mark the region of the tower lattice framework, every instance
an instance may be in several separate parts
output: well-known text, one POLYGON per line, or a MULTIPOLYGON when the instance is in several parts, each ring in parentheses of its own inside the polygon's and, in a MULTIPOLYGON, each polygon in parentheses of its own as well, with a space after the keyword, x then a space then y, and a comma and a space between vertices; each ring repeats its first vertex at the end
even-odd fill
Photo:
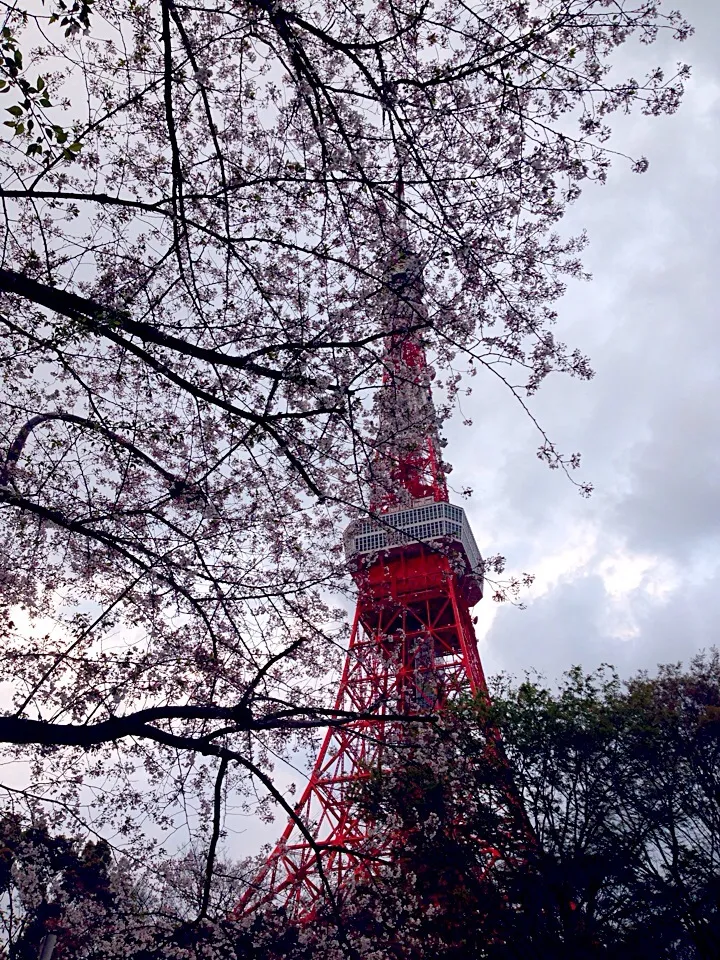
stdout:
POLYGON ((357 605, 344 667, 334 706, 336 710, 364 715, 364 719, 329 727, 296 812, 307 833, 291 820, 261 871, 239 905, 239 915, 267 906, 284 908, 289 918, 299 921, 311 919, 330 887, 336 893, 375 869, 383 857, 382 842, 356 804, 358 783, 392 761, 393 749, 407 731, 407 721, 397 717, 439 711, 459 696, 487 691, 470 610, 483 597, 482 561, 463 508, 449 501, 427 360, 421 334, 426 319, 421 267, 408 250, 400 253, 389 275, 388 335, 385 347, 385 374, 378 401, 378 432, 372 479, 372 499, 368 516, 351 523, 345 534, 346 556, 358 590, 357 605))

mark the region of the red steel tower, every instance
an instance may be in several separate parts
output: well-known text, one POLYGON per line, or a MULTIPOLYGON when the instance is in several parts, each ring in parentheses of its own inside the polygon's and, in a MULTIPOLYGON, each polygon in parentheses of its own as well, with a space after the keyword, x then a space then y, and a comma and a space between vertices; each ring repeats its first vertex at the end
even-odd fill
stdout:
POLYGON ((371 870, 383 853, 352 797, 358 782, 383 765, 390 744, 401 739, 408 723, 397 716, 437 711, 457 696, 486 690, 469 608, 483 597, 482 561, 463 509, 449 501, 422 333, 426 318, 421 267, 408 250, 400 253, 389 274, 384 381, 378 395, 378 432, 371 480, 372 498, 367 516, 352 522, 345 533, 346 557, 358 589, 357 606, 335 708, 368 716, 328 730, 306 788, 295 810, 307 833, 291 821, 237 911, 244 914, 265 905, 281 907, 297 922, 310 918, 326 894, 326 884, 340 893, 350 880, 371 870))

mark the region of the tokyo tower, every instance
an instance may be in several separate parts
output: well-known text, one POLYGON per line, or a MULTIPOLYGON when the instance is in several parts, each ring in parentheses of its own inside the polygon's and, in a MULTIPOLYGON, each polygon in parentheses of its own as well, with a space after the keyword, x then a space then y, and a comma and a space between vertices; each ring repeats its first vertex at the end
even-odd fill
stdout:
POLYGON ((352 880, 363 877, 384 853, 354 801, 358 783, 383 766, 390 745, 401 740, 408 725, 400 716, 440 711, 454 698, 487 690, 469 609, 483 597, 482 561, 463 508, 449 501, 430 383, 431 379, 421 335, 427 314, 423 302, 422 268, 404 242, 387 278, 387 335, 384 352, 384 380, 377 400, 378 428, 371 480, 372 498, 367 516, 352 522, 345 532, 345 554, 358 590, 356 612, 334 709, 370 716, 328 729, 296 813, 306 832, 292 820, 236 910, 238 916, 266 906, 280 907, 297 923, 312 917, 330 889, 337 894, 352 880))

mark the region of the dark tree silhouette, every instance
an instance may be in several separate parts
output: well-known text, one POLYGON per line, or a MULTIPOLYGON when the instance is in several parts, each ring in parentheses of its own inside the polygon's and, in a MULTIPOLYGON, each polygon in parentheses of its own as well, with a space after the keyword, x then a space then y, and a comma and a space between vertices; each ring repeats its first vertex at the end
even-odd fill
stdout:
POLYGON ((493 958, 554 958, 645 958, 649 960, 713 960, 720 949, 720 658, 717 652, 695 659, 686 671, 677 666, 662 667, 655 678, 642 674, 623 684, 609 667, 590 675, 573 669, 555 689, 534 681, 499 684, 492 703, 470 703, 437 731, 427 730, 398 749, 396 772, 373 779, 361 798, 378 831, 389 831, 396 841, 392 862, 345 900, 340 926, 331 915, 302 931, 283 931, 274 955, 303 958, 351 955, 384 958, 493 958), (499 727, 511 775, 530 822, 512 821, 494 800, 508 786, 505 759, 485 749, 486 725, 499 727))

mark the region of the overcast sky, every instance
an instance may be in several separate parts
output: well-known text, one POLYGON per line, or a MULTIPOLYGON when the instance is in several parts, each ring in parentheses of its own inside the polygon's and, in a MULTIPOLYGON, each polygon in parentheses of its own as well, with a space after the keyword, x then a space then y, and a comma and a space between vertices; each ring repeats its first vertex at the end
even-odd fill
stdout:
POLYGON ((698 650, 720 642, 716 629, 720 612, 720 329, 717 290, 720 267, 720 208, 718 167, 720 92, 720 8, 715 0, 686 0, 677 4, 697 29, 686 45, 625 51, 624 60, 638 76, 644 62, 688 60, 694 70, 681 111, 669 118, 623 117, 611 146, 651 160, 646 175, 631 174, 628 163, 617 159, 606 186, 590 186, 564 223, 570 232, 588 228, 590 243, 585 260, 593 281, 572 284, 559 306, 558 337, 590 354, 597 376, 589 384, 561 378, 545 385, 534 401, 534 412, 562 451, 583 453, 582 478, 596 485, 591 500, 582 499, 569 482, 534 458, 540 441, 522 414, 495 384, 476 378, 474 395, 462 407, 475 426, 450 428, 447 455, 454 464, 453 486, 472 485, 476 491, 468 511, 482 551, 506 555, 509 570, 534 572, 536 580, 523 611, 484 600, 478 608, 480 649, 487 673, 538 669, 552 678, 576 662, 590 668, 610 661, 624 674, 662 662, 686 660, 698 650))

